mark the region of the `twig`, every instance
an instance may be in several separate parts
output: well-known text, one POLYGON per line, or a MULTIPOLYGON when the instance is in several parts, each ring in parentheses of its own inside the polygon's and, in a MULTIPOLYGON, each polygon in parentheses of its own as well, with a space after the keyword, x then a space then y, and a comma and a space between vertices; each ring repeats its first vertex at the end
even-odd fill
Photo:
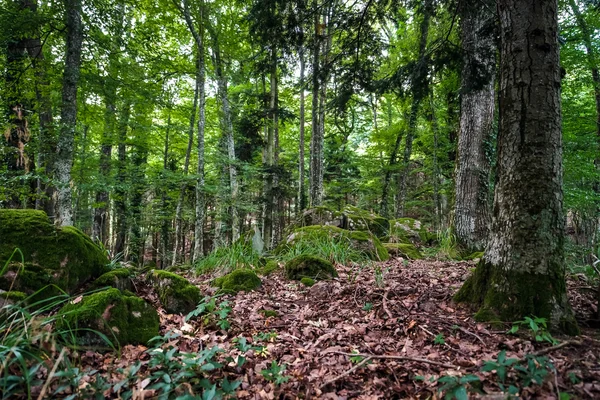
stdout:
POLYGON ((364 359, 353 367, 341 374, 329 380, 320 386, 320 388, 322 388, 330 384, 335 382, 340 379, 350 374, 365 364, 373 358, 369 356, 370 357, 368 357, 364 359))
POLYGON ((67 348, 63 347, 56 361, 43 386, 37 399, 37 400, 41 400, 46 397, 45 396, 49 386, 52 380, 53 379, 57 369, 64 356, 66 349, 67 348))
POLYGON ((532 354, 532 355, 537 356, 544 355, 556 350, 572 345, 577 346, 581 346, 583 342, 574 340, 572 341, 566 341, 556 345, 546 348, 540 350, 533 353, 532 354))
POLYGON ((383 296, 383 300, 382 305, 385 312, 388 316, 390 320, 393 320, 393 315, 389 310, 387 306, 387 298, 389 291, 389 290, 385 292, 383 296))
POLYGON ((459 369, 460 367, 455 365, 421 358, 411 357, 406 356, 386 355, 378 355, 358 353, 351 353, 336 351, 330 351, 323 354, 336 354, 350 356, 354 357, 358 356, 363 357, 367 357, 375 359, 387 359, 407 361, 421 362, 423 363, 440 366, 446 368, 459 369))
POLYGON ((474 333, 469 331, 463 327, 457 326, 458 330, 459 330, 464 333, 472 336, 479 340, 485 347, 486 344, 482 339, 481 337, 474 333))

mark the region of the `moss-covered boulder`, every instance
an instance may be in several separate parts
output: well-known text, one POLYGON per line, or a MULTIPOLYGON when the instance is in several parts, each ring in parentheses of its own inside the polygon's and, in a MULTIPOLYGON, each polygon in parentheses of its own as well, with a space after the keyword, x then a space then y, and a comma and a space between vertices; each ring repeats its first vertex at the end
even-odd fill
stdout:
POLYGON ((0 308, 1 308, 7 305, 13 305, 26 300, 27 296, 25 293, 17 291, 0 291, 0 308))
POLYGON ((402 243, 384 243, 383 245, 388 251, 390 255, 395 256, 402 256, 413 260, 422 259, 423 257, 419 250, 412 244, 402 243))
POLYGON ((267 276, 279 269, 279 264, 277 261, 270 259, 261 259, 261 262, 259 263, 260 267, 258 271, 258 273, 264 276, 267 276))
POLYGON ((311 287, 317 282, 313 279, 308 277, 304 277, 299 281, 306 286, 311 287))
POLYGON ((389 259, 388 252, 377 237, 367 232, 359 231, 351 231, 331 226, 310 226, 297 229, 291 234, 287 238, 275 251, 277 253, 282 253, 288 248, 299 244, 303 242, 310 245, 310 241, 328 241, 333 240, 339 243, 349 246, 365 255, 373 260, 377 260, 384 261, 389 259))
POLYGON ((354 231, 362 231, 369 232, 380 238, 388 235, 389 227, 389 220, 370 211, 361 209, 355 206, 347 205, 340 211, 331 207, 323 206, 315 207, 305 210, 301 218, 300 222, 293 227, 295 229, 300 227, 318 225, 326 225, 354 231))
POLYGON ((93 283, 94 287, 104 287, 108 286, 116 288, 123 291, 123 290, 134 291, 133 281, 132 283, 133 271, 128 268, 119 268, 110 271, 102 275, 97 279, 93 283))
MULTIPOLYGON (((91 241, 89 237, 74 227, 55 228, 44 212, 35 210, 0 210, 0 267, 10 260, 10 270, 0 278, 0 289, 6 290, 10 288, 30 294, 50 285, 54 285, 67 293, 72 293, 84 284, 108 271, 108 259, 104 251, 91 241), (23 264, 20 254, 11 255, 17 247, 23 254, 23 264)), ((49 288, 38 295, 38 299, 54 295, 60 291, 49 288)))
POLYGON ((65 305, 59 312, 57 319, 57 330, 73 331, 80 345, 108 345, 98 332, 104 335, 115 345, 115 340, 119 345, 134 344, 145 344, 159 333, 159 317, 157 311, 144 300, 136 296, 127 295, 114 288, 89 295, 65 305))
POLYGON ((437 239, 436 234, 429 231, 425 225, 421 223, 421 221, 411 218, 399 218, 390 220, 389 238, 389 242, 400 243, 416 243, 431 244, 437 239))
POLYGON ((303 255, 296 257, 286 263, 285 268, 285 272, 288 279, 301 281, 304 278, 309 278, 315 280, 322 280, 329 279, 333 277, 337 277, 337 273, 332 263, 322 258, 309 255, 303 255))
POLYGON ((256 289, 261 286, 262 283, 260 279, 254 271, 250 269, 237 269, 228 274, 214 280, 213 284, 217 287, 221 289, 221 292, 228 293, 236 293, 240 291, 244 291, 248 292, 256 289))
POLYGON ((186 279, 174 273, 162 270, 153 270, 148 275, 148 281, 155 289, 163 306, 168 313, 178 313, 187 314, 196 308, 201 299, 201 294, 200 290, 186 279))

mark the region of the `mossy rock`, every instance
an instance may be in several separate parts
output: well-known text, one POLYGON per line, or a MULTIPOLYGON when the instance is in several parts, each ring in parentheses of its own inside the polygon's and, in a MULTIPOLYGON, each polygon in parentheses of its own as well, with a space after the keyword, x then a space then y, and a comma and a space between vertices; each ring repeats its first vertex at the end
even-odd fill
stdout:
POLYGON ((304 278, 309 278, 315 280, 320 280, 329 279, 333 277, 338 277, 337 272, 332 264, 328 261, 319 257, 308 255, 302 255, 297 257, 296 257, 286 263, 285 270, 287 278, 293 280, 301 280, 304 278))
POLYGON ((110 271, 102 275, 92 283, 95 288, 110 286, 118 289, 123 291, 124 290, 133 291, 134 289, 133 284, 131 279, 133 275, 133 271, 128 268, 119 268, 110 271))
POLYGON ((318 225, 322 225, 331 226, 353 231, 363 231, 371 233, 379 238, 388 235, 389 227, 389 220, 367 210, 364 210, 354 206, 347 205, 340 211, 328 206, 321 206, 315 207, 305 210, 299 222, 292 226, 292 230, 302 227, 318 225))
POLYGON ((0 291, 0 308, 1 308, 7 305, 13 305, 25 301, 28 297, 25 293, 17 291, 0 291))
POLYGON ((270 274, 279 269, 279 267, 280 267, 278 262, 274 260, 266 260, 263 266, 262 265, 258 272, 262 275, 265 276, 271 275, 270 274))
POLYGON ((68 293, 72 293, 89 281, 108 271, 108 259, 104 251, 99 247, 86 235, 74 227, 55 228, 44 212, 35 210, 0 210, 0 265, 5 265, 17 247, 23 254, 23 264, 18 253, 11 259, 8 272, 0 278, 0 289, 14 289, 29 294, 36 292, 43 288, 47 288, 36 296, 36 301, 58 294, 62 290, 68 293), (47 286, 55 285, 58 289, 47 286))
POLYGON ((299 281, 306 286, 311 287, 315 284, 316 281, 313 279, 308 277, 304 277, 299 281))
POLYGON ((389 241, 401 243, 413 243, 432 244, 437 238, 436 234, 429 231, 425 225, 421 223, 421 221, 411 218, 399 218, 390 220, 389 241))
POLYGON ((144 300, 136 296, 129 296, 114 288, 85 296, 77 303, 69 303, 60 310, 57 319, 57 330, 71 330, 75 335, 79 344, 84 345, 108 345, 94 330, 101 333, 114 343, 115 339, 122 346, 128 344, 145 344, 159 333, 159 316, 156 310, 144 300))
POLYGON ((403 256, 413 260, 421 259, 424 257, 417 248, 413 244, 399 243, 384 243, 383 245, 388 251, 390 255, 397 256, 403 256))
POLYGON ((313 241, 329 240, 333 239, 341 243, 345 243, 366 256, 372 260, 383 261, 388 260, 389 256, 388 252, 377 237, 367 232, 359 231, 351 231, 331 226, 321 226, 317 225, 296 229, 292 234, 287 237, 286 241, 281 244, 275 250, 275 254, 284 252, 287 248, 292 247, 301 241, 313 241))
POLYGON ((168 313, 174 313, 187 314, 196 308, 201 299, 201 294, 200 290, 186 279, 174 273, 162 270, 153 270, 148 275, 148 281, 155 289, 163 306, 168 313))
POLYGON ((240 291, 244 291, 248 292, 256 289, 261 286, 262 283, 260 279, 254 271, 250 269, 237 269, 228 274, 214 280, 213 284, 217 287, 221 289, 221 292, 228 293, 236 293, 240 291))

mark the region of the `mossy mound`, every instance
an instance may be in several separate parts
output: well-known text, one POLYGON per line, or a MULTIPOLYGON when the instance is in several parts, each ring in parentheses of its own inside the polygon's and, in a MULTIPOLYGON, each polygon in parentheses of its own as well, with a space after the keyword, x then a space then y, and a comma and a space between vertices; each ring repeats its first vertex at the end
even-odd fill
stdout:
POLYGON ((377 237, 367 232, 359 231, 351 231, 331 226, 321 226, 317 225, 296 229, 274 252, 279 253, 285 252, 286 248, 292 247, 300 242, 321 241, 328 241, 332 240, 349 246, 373 260, 382 261, 388 260, 389 256, 388 252, 377 237))
POLYGON ((389 220, 374 213, 354 206, 347 205, 340 211, 331 207, 323 206, 314 207, 304 211, 300 221, 293 228, 317 225, 326 225, 354 231, 363 231, 371 233, 379 238, 388 235, 389 227, 389 220))
POLYGON ((413 244, 399 243, 384 243, 383 245, 388 251, 390 255, 397 256, 403 256, 413 260, 423 259, 423 256, 417 248, 413 244))
POLYGON ((297 257, 296 257, 286 263, 285 268, 286 275, 288 279, 302 281, 303 278, 309 278, 313 280, 320 280, 329 279, 333 277, 337 277, 337 272, 332 264, 327 260, 317 257, 309 255, 302 255, 297 257))
POLYGON ((128 268, 117 268, 119 269, 112 270, 102 275, 97 279, 93 282, 93 286, 98 288, 103 287, 109 286, 123 291, 124 290, 133 291, 134 289, 133 284, 131 279, 133 275, 133 271, 128 268))
POLYGON ((260 287, 262 283, 260 279, 254 271, 249 269, 237 269, 222 277, 215 279, 213 283, 217 287, 221 288, 221 292, 228 293, 236 293, 240 291, 244 291, 248 292, 260 287))
POLYGON ((201 294, 200 290, 186 279, 174 273, 162 270, 153 270, 148 275, 148 281, 155 289, 163 306, 168 313, 176 313, 187 314, 196 308, 201 299, 201 294))
POLYGON ((390 242, 405 243, 413 243, 432 244, 437 238, 436 234, 429 231, 421 221, 411 218, 399 218, 390 220, 389 239, 390 242))
POLYGON ((306 286, 311 287, 315 284, 316 281, 313 279, 308 277, 304 277, 299 281, 306 286))
POLYGON ((134 344, 145 344, 159 333, 159 317, 157 311, 143 299, 135 296, 129 296, 114 288, 85 296, 79 302, 67 304, 60 310, 57 320, 57 329, 71 331, 76 335, 78 343, 82 345, 108 345, 96 332, 103 334, 115 345, 115 338, 119 345, 134 344))
POLYGON ((279 264, 277 261, 273 260, 265 260, 264 264, 263 266, 261 261, 261 267, 258 272, 262 275, 264 276, 268 276, 269 275, 273 272, 279 269, 279 264))
MULTIPOLYGON (((0 278, 0 289, 14 289, 30 294, 52 284, 70 294, 84 284, 108 271, 107 265, 109 261, 104 251, 91 241, 89 237, 74 227, 55 228, 44 212, 35 210, 0 210, 0 265, 4 265, 10 258, 16 248, 20 249, 24 259, 22 264, 21 256, 17 253, 10 261, 10 271, 0 278)), ((37 300, 57 294, 60 290, 48 288, 38 295, 37 300)))
POLYGON ((27 296, 25 293, 17 291, 0 291, 0 308, 1 308, 7 305, 13 305, 26 300, 27 296))

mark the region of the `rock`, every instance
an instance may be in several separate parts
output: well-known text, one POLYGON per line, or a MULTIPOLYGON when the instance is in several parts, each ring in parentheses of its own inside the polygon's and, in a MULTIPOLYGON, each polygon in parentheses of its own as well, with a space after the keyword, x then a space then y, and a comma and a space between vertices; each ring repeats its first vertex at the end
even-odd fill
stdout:
POLYGON ((378 237, 383 237, 387 235, 390 227, 389 220, 367 210, 364 210, 354 206, 348 205, 339 211, 326 206, 319 206, 304 211, 300 223, 296 224, 293 228, 316 225, 322 225, 331 226, 353 231, 363 231, 368 232, 378 237))
POLYGON ((372 260, 384 261, 389 259, 389 255, 386 249, 382 245, 378 238, 368 232, 356 231, 350 231, 331 226, 310 226, 297 229, 287 237, 286 241, 279 246, 274 252, 280 253, 285 251, 286 247, 290 247, 302 242, 336 240, 343 243, 346 243, 353 248, 363 253, 372 260))
POLYGON ((430 244, 436 240, 436 234, 429 232, 425 225, 418 220, 411 218, 399 218, 390 220, 389 237, 387 241, 397 243, 417 243, 430 244))
POLYGON ((395 256, 403 256, 414 260, 418 259, 422 259, 423 257, 419 250, 412 244, 402 243, 384 243, 383 245, 388 251, 390 255, 395 256))
POLYGON ((8 262, 15 249, 19 248, 23 255, 23 264, 19 252, 10 260, 9 271, 0 278, 0 289, 14 289, 29 294, 45 289, 36 295, 36 301, 61 293, 56 287, 68 293, 72 293, 89 281, 108 271, 108 259, 104 251, 99 247, 86 235, 74 227, 55 228, 44 212, 35 210, 18 210, 6 209, 0 211, 0 267, 8 262))
POLYGON ((106 346, 107 344, 97 332, 106 336, 114 345, 139 344, 145 344, 152 338, 159 334, 159 317, 157 311, 144 300, 136 296, 127 295, 115 288, 113 288, 76 299, 63 307, 58 313, 56 326, 58 330, 70 330, 76 335, 78 344, 87 345, 106 346))
POLYGON ((314 280, 320 280, 329 279, 333 277, 337 277, 337 273, 332 263, 324 259, 318 257, 307 255, 300 255, 287 262, 285 266, 285 270, 287 278, 293 280, 298 280, 302 281, 303 278, 308 278, 312 280, 314 285, 314 280))
POLYGON ((236 293, 240 291, 244 291, 248 292, 260 287, 262 283, 260 279, 254 271, 250 269, 237 269, 228 274, 214 280, 213 284, 221 289, 219 291, 226 293, 236 293))
POLYGON ((299 281, 302 281, 300 282, 306 286, 311 287, 315 284, 316 281, 313 279, 308 277, 304 277, 299 281))
POLYGON ((200 290, 186 279, 174 273, 161 270, 153 270, 148 275, 148 281, 155 289, 163 306, 168 313, 177 313, 186 314, 194 310, 197 306, 201 299, 201 295, 200 290))
POLYGON ((119 268, 110 271, 102 275, 97 279, 93 282, 93 286, 97 288, 104 287, 108 286, 116 288, 122 291, 124 290, 133 291, 134 289, 133 284, 131 279, 133 275, 132 269, 127 268, 119 268))
POLYGON ((0 308, 9 305, 13 305, 26 300, 27 296, 25 293, 17 291, 4 291, 0 290, 0 308))

